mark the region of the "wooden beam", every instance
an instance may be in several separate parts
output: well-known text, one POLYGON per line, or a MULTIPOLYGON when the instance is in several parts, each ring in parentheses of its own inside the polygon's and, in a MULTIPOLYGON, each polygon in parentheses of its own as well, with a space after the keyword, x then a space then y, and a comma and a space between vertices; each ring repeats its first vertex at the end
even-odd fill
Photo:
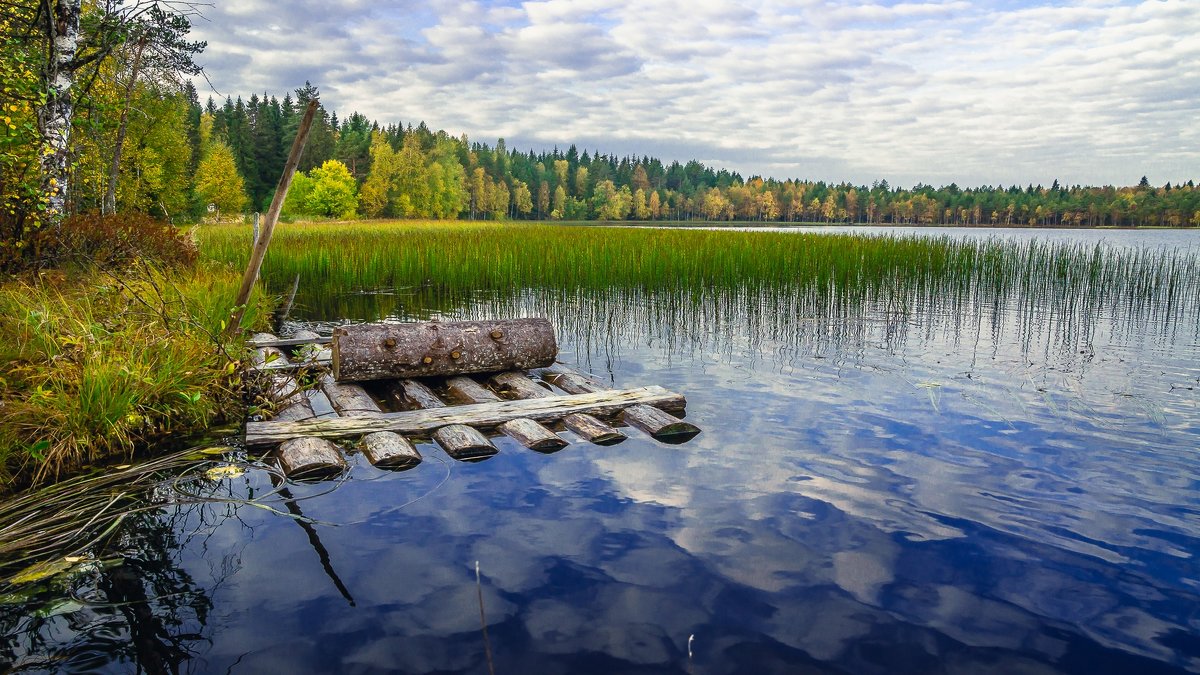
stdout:
MULTIPOLYGON (((627 439, 626 435, 594 416, 583 413, 574 413, 563 417, 562 422, 564 426, 585 440, 598 445, 614 445, 627 439)), ((520 399, 532 399, 547 398, 554 395, 551 391, 539 385, 520 372, 512 371, 496 375, 490 380, 499 388, 520 399)))
MULTIPOLYGON (((633 405, 622 411, 621 418, 624 422, 645 432, 657 440, 668 443, 683 443, 700 433, 700 429, 696 426, 648 405, 633 405)), ((556 364, 550 367, 537 371, 548 382, 571 394, 579 394, 608 391, 609 387, 585 375, 560 364, 556 364)))
POLYGON ((549 422, 572 413, 587 413, 599 416, 611 416, 632 405, 644 404, 679 411, 685 406, 684 397, 657 386, 651 386, 636 389, 607 391, 529 400, 506 401, 431 409, 386 413, 377 418, 346 418, 310 420, 291 423, 251 422, 247 424, 246 436, 247 446, 259 446, 279 442, 293 437, 309 435, 325 438, 338 438, 380 431, 393 431, 406 435, 427 436, 435 430, 448 425, 461 424, 481 428, 493 428, 505 422, 523 417, 543 422, 549 422))

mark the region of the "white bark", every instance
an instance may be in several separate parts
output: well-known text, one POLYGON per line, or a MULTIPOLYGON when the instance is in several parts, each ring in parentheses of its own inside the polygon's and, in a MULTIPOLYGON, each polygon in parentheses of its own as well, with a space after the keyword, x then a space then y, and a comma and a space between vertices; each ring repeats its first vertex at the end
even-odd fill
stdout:
POLYGON ((43 145, 41 160, 43 191, 48 200, 46 214, 47 221, 56 227, 65 213, 70 164, 69 149, 71 125, 74 108, 74 92, 75 78, 74 61, 79 41, 81 0, 51 0, 52 12, 48 18, 52 33, 47 99, 39 112, 39 123, 43 145))

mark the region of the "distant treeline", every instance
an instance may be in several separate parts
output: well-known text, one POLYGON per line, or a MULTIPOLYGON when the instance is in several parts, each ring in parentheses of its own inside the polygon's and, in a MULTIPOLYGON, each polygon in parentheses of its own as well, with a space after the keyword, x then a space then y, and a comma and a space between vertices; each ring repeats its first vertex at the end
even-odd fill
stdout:
MULTIPOLYGON (((1193 183, 1152 187, 1145 178, 1133 187, 1050 186, 892 187, 883 179, 869 186, 818 181, 748 178, 694 161, 665 163, 658 158, 610 155, 571 147, 540 152, 509 149, 502 138, 492 145, 429 129, 425 123, 380 125, 357 112, 343 119, 321 107, 299 169, 341 178, 354 193, 338 202, 325 191, 323 200, 289 199, 289 211, 315 215, 414 218, 763 221, 984 226, 1200 226, 1200 194, 1193 183)), ((310 84, 279 100, 273 96, 227 98, 222 106, 210 99, 202 109, 192 93, 190 122, 202 128, 188 138, 229 146, 251 210, 266 209, 306 103, 318 93, 310 84)), ((193 155, 201 158, 209 153, 198 145, 193 155)))

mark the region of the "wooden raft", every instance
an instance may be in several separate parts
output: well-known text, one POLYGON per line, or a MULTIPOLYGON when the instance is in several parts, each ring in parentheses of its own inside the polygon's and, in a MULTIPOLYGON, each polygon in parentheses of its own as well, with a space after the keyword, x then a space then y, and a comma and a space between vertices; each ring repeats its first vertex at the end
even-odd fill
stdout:
POLYGON ((340 327, 332 340, 305 331, 283 341, 268 334, 255 335, 249 343, 258 350, 251 371, 265 378, 265 391, 279 409, 270 421, 248 422, 245 437, 248 448, 273 448, 277 463, 288 478, 318 480, 338 476, 348 466, 334 440, 357 440, 357 447, 374 466, 396 470, 410 469, 422 460, 411 440, 431 439, 453 459, 478 462, 499 452, 487 434, 505 435, 531 450, 550 454, 569 444, 556 430, 567 429, 584 441, 605 446, 626 440, 622 426, 634 427, 662 443, 685 443, 701 431, 681 418, 686 404, 683 396, 658 386, 616 389, 556 362, 553 331, 545 320, 526 319, 502 322, 457 322, 360 326, 349 337, 340 327), (302 393, 293 371, 300 371, 317 385, 302 393), (334 411, 318 417, 310 399, 326 398, 319 407, 334 411))

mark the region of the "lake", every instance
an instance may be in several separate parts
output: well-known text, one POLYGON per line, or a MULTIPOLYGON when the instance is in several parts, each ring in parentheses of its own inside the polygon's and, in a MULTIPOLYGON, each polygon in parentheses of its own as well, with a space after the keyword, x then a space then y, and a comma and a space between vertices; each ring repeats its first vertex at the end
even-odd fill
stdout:
MULTIPOLYGON (((1200 671, 1200 294, 1195 233, 1171 231, 966 232, 939 233, 969 242, 988 234, 1019 238, 1006 250, 973 252, 976 269, 891 260, 886 274, 811 276, 800 282, 706 276, 704 263, 732 260, 723 244, 700 253, 696 282, 657 282, 647 258, 630 273, 579 266, 574 275, 612 274, 610 283, 497 283, 486 274, 446 284, 327 248, 327 263, 269 260, 264 279, 278 293, 304 272, 291 321, 325 332, 347 321, 547 316, 557 326, 561 361, 620 386, 661 385, 688 397, 687 417, 704 431, 683 445, 663 445, 637 432, 611 448, 575 442, 556 454, 540 455, 499 437, 500 453, 487 461, 462 464, 423 442, 424 463, 400 474, 378 470, 356 456, 344 481, 280 486, 251 462, 242 474, 214 481, 191 469, 155 489, 152 508, 134 516, 96 557, 104 561, 0 607, 0 657, 24 672, 473 672, 524 673, 1155 673, 1200 671)), ((754 235, 765 251, 792 246, 789 233, 754 235)), ((845 269, 874 265, 868 244, 845 269)), ((493 265, 516 265, 500 246, 493 265)), ((226 457, 247 464, 235 446, 226 457)))

